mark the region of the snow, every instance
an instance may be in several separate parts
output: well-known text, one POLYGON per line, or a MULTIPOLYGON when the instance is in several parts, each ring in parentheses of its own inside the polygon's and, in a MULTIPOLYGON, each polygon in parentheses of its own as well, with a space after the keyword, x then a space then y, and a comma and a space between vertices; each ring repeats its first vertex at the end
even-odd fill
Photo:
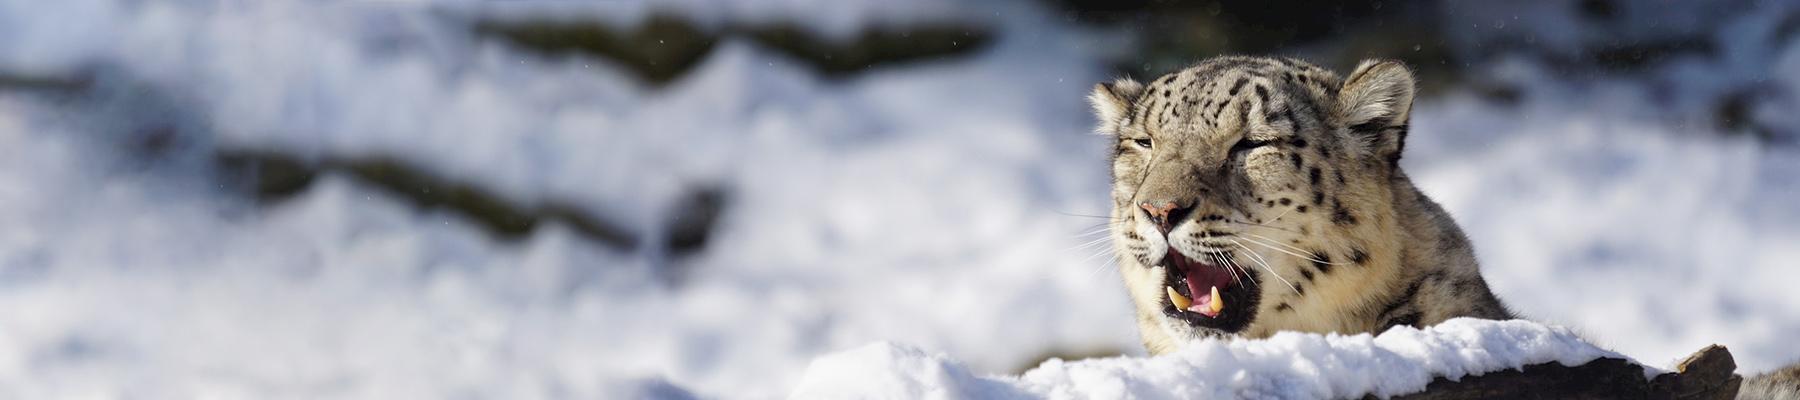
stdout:
MULTIPOLYGON (((1020 378, 992 378, 1056 352, 1106 351, 1140 355, 1129 303, 1092 240, 1107 206, 1105 138, 1094 137, 1082 98, 1092 83, 1108 78, 1101 60, 1114 38, 1065 23, 1033 1, 984 3, 841 1, 404 3, 400 2, 0 1, 0 76, 91 77, 92 89, 73 97, 0 89, 0 398, 685 398, 770 398, 805 390, 840 390, 816 379, 819 362, 844 369, 883 393, 1041 395, 1125 384, 1120 371, 1232 359, 1260 371, 1298 371, 1295 361, 1237 349, 1389 349, 1388 361, 1426 354, 1417 346, 1565 346, 1567 353, 1474 354, 1430 367, 1466 371, 1587 354, 1589 346, 1552 341, 1511 343, 1483 335, 1439 342, 1291 335, 1263 342, 1218 342, 1179 356, 1048 363, 1020 378), (996 30, 995 41, 977 53, 835 78, 821 77, 775 51, 740 40, 724 40, 693 70, 665 86, 648 87, 604 59, 538 56, 467 34, 466 18, 597 17, 636 22, 657 9, 709 23, 761 23, 790 19, 833 36, 867 25, 978 20, 996 30), (553 223, 516 242, 500 241, 455 213, 419 209, 350 177, 327 174, 293 198, 263 206, 221 189, 205 156, 217 148, 273 149, 303 157, 391 156, 526 205, 555 200, 620 223, 635 237, 658 237, 675 200, 697 187, 720 187, 730 201, 708 247, 680 263, 689 274, 674 284, 658 248, 608 248, 553 223), (186 145, 148 159, 129 148, 168 126, 186 145), (881 340, 908 347, 862 347, 881 340)), ((1655 83, 1618 78, 1567 88, 1529 59, 1478 71, 1522 86, 1526 96, 1514 107, 1455 92, 1419 103, 1404 165, 1425 191, 1444 203, 1473 238, 1489 280, 1502 297, 1524 315, 1576 329, 1599 346, 1661 366, 1712 342, 1728 345, 1745 372, 1762 372, 1800 357, 1782 333, 1800 330, 1800 299, 1789 293, 1800 234, 1798 155, 1689 121, 1642 118, 1669 108, 1655 83)), ((1665 73, 1685 79, 1706 71, 1756 71, 1674 87, 1706 94, 1766 74, 1765 84, 1800 91, 1797 41, 1761 61, 1742 56, 1725 67, 1686 62, 1665 73)), ((1398 383, 1293 383, 1333 393, 1403 387, 1398 383)), ((1493 334, 1557 338, 1561 330, 1522 324, 1493 334)), ((1760 121, 1800 126, 1777 109, 1756 111, 1760 121)), ((1276 390, 1254 379, 1225 390, 1276 390)))
MULTIPOLYGON (((1548 326, 1522 320, 1496 321, 1459 318, 1423 330, 1401 326, 1378 335, 1329 335, 1283 332, 1267 339, 1202 340, 1171 354, 1150 358, 1120 357, 1069 362, 1053 359, 1019 376, 979 376, 946 356, 885 342, 822 356, 813 362, 790 398, 803 399, 875 398, 1147 398, 1245 398, 1300 399, 1356 398, 1368 395, 1388 397, 1421 391, 1437 376, 1452 380, 1531 365, 1553 362, 1574 367, 1602 357, 1629 359, 1585 342, 1567 328, 1548 326)), ((1664 371, 1646 367, 1645 380, 1664 371)))

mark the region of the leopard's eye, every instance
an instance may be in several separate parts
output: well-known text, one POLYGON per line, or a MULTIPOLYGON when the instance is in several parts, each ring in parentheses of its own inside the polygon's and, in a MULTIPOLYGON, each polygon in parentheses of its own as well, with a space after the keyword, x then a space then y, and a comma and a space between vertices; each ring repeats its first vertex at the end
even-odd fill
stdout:
POLYGON ((1230 148, 1229 152, 1235 154, 1247 151, 1256 148, 1270 145, 1274 143, 1274 141, 1264 140, 1257 140, 1241 139, 1230 148))
POLYGON ((1146 149, 1153 149, 1153 143, 1151 139, 1145 138, 1143 139, 1133 139, 1134 143, 1139 147, 1146 149))

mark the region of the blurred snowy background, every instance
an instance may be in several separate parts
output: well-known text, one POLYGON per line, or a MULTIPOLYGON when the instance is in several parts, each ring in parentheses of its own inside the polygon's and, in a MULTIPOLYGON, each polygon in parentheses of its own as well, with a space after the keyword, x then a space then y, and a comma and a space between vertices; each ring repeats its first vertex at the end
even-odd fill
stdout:
POLYGON ((1399 58, 1418 68, 1423 83, 1404 166, 1472 235, 1491 284, 1519 313, 1582 330, 1592 341, 1661 366, 1711 342, 1730 346, 1745 373, 1800 360, 1800 147, 1800 4, 1784 1, 1251 1, 945 0, 396 1, 0 0, 0 398, 764 398, 785 396, 813 357, 886 339, 960 358, 978 373, 1017 373, 1048 357, 1140 354, 1127 301, 1092 232, 1107 208, 1106 139, 1095 136, 1082 98, 1094 82, 1123 74, 1147 79, 1207 56, 1226 53, 1293 55, 1343 70, 1362 57, 1399 58))

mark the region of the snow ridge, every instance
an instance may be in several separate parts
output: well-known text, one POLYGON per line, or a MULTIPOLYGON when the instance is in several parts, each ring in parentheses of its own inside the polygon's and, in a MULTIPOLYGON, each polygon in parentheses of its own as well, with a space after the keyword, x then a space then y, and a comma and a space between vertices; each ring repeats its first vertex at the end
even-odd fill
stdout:
MULTIPOLYGON (((1422 391, 1436 376, 1459 381, 1462 377, 1550 362, 1574 367, 1599 358, 1628 358, 1586 342, 1569 329, 1522 320, 1500 321, 1460 318, 1427 328, 1396 327, 1378 335, 1348 335, 1283 332, 1267 339, 1205 340, 1174 354, 1155 357, 1119 357, 1066 362, 1055 358, 1020 376, 974 376, 965 366, 943 355, 929 354, 906 346, 883 342, 820 357, 812 363, 791 397, 800 399, 823 398, 1262 398, 1291 399, 1342 398, 1370 395, 1386 397, 1422 391)), ((1663 372, 1646 366, 1646 380, 1663 372)))

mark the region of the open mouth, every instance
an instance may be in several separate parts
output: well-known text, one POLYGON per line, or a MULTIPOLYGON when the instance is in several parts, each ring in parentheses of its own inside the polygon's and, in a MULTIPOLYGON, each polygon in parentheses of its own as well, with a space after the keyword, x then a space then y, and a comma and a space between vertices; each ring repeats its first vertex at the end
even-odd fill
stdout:
POLYGON ((1205 262, 1190 258, 1171 247, 1167 252, 1162 264, 1167 272, 1165 278, 1166 303, 1164 311, 1165 315, 1186 322, 1190 325, 1221 330, 1230 333, 1243 329, 1254 316, 1256 303, 1259 299, 1260 291, 1254 276, 1247 271, 1239 271, 1235 274, 1217 260, 1231 260, 1231 253, 1208 254, 1205 262))

